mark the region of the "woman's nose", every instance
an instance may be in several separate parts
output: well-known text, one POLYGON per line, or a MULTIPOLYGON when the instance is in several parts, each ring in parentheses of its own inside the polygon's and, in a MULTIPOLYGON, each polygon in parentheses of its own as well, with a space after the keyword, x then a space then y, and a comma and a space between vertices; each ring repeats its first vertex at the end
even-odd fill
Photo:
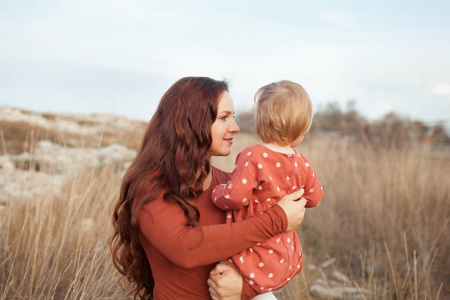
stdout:
POLYGON ((230 131, 236 133, 237 133, 241 130, 240 129, 235 120, 233 118, 232 123, 230 127, 230 131))

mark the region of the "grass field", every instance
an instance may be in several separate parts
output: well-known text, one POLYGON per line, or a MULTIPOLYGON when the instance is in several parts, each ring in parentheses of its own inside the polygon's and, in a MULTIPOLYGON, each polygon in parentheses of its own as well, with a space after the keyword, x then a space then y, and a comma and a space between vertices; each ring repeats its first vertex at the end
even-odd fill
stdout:
MULTIPOLYGON (((325 195, 319 207, 307 210, 305 219, 298 231, 304 250, 304 271, 287 286, 276 293, 279 299, 318 299, 310 288, 318 281, 330 289, 337 284, 331 273, 338 270, 350 280, 338 285, 354 288, 354 293, 344 293, 343 299, 446 299, 450 296, 449 283, 450 274, 449 251, 450 247, 449 212, 450 187, 449 180, 450 160, 448 151, 431 151, 419 148, 373 149, 364 147, 348 139, 318 135, 308 137, 298 149, 310 160, 324 187, 325 195)), ((125 294, 117 284, 118 274, 112 266, 108 245, 111 232, 111 214, 121 180, 121 172, 105 168, 64 175, 62 193, 56 193, 43 183, 31 202, 7 198, 0 210, 0 300, 7 299, 125 299, 125 294)), ((258 141, 255 136, 242 133, 236 137, 232 155, 214 160, 214 164, 223 169, 232 170, 235 156, 241 149, 258 141)), ((332 296, 321 296, 328 300, 332 296)))

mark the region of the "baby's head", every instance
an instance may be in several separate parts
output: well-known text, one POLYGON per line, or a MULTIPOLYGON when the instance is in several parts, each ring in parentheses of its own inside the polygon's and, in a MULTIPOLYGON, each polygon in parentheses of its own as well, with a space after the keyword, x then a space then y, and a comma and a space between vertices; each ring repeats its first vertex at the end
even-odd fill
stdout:
POLYGON ((287 80, 277 82, 266 85, 260 88, 255 95, 255 101, 257 104, 257 111, 255 121, 256 132, 264 143, 275 143, 281 146, 294 146, 293 143, 308 132, 312 121, 312 105, 309 96, 301 85, 287 80))

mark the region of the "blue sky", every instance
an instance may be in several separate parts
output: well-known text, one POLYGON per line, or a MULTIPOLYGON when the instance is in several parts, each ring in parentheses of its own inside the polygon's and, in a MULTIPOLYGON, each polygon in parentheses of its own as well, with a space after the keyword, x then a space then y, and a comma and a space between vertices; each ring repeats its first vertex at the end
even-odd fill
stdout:
POLYGON ((0 0, 0 106, 13 106, 39 111, 82 113, 107 112, 145 120, 150 120, 163 93, 178 79, 185 76, 204 76, 230 80, 230 90, 238 113, 253 106, 253 94, 261 85, 287 78, 302 84, 308 92, 316 109, 330 102, 339 102, 343 108, 349 100, 355 100, 357 109, 369 119, 378 118, 392 110, 405 117, 427 121, 450 120, 450 1, 282 1, 227 1, 61 0, 0 0))

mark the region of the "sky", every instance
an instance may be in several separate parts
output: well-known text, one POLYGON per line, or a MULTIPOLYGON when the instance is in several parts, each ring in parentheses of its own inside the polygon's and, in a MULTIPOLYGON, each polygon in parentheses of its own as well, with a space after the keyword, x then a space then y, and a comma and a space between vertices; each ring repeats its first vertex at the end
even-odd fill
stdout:
POLYGON ((235 0, 226 1, 204 0, 179 1, 127 0, 0 0, 0 106, 11 106, 42 112, 95 113, 111 113, 148 121, 155 111, 160 98, 169 87, 179 79, 186 76, 206 76, 216 79, 229 81, 231 95, 234 100, 237 114, 254 107, 253 96, 258 88, 271 82, 286 79, 300 83, 307 91, 316 110, 323 108, 327 103, 336 102, 344 109, 349 101, 356 101, 356 110, 369 119, 377 119, 392 111, 406 118, 427 122, 450 121, 450 1, 407 1, 387 0, 369 1, 235 0))

